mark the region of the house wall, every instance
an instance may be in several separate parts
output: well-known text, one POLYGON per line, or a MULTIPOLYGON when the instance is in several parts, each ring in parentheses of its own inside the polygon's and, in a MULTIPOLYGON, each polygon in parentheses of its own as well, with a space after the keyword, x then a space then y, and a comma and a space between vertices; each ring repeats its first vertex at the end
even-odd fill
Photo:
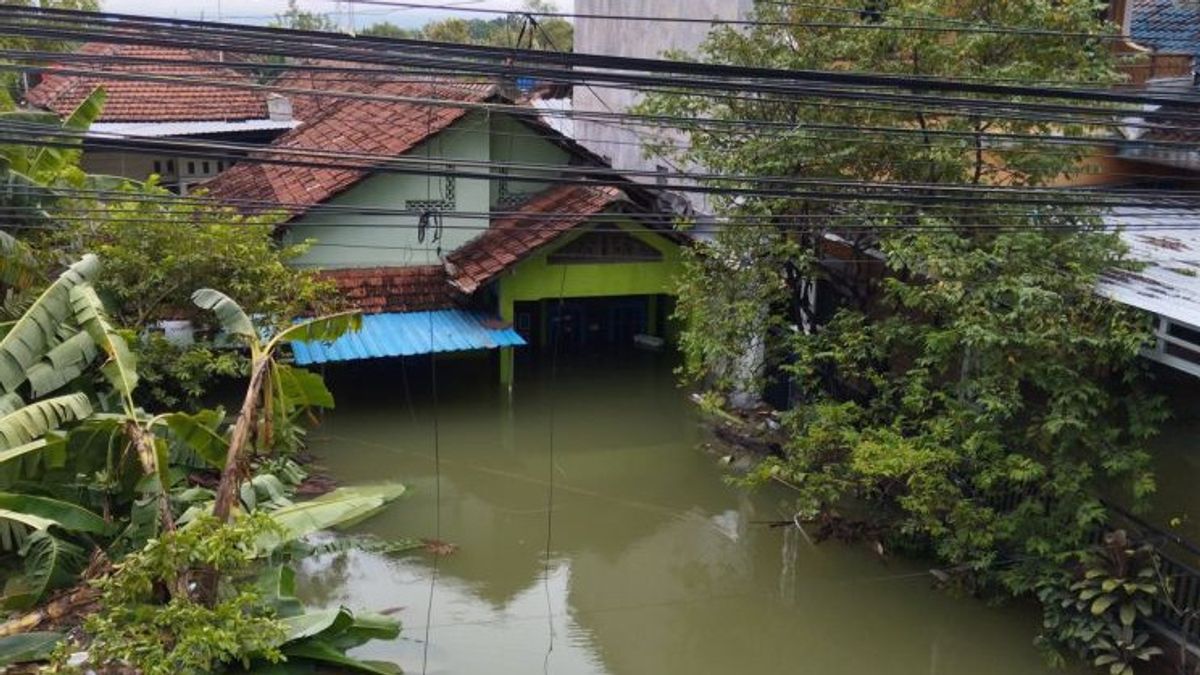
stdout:
MULTIPOLYGON (((306 214, 291 223, 284 238, 291 243, 311 239, 315 244, 295 264, 328 269, 427 265, 439 263, 438 252, 450 252, 471 240, 489 225, 487 218, 467 216, 444 216, 441 241, 435 243, 428 232, 424 242, 418 240, 418 215, 332 212, 306 214)), ((490 115, 486 112, 474 112, 403 156, 411 158, 434 158, 444 160, 446 166, 453 167, 456 160, 501 161, 564 166, 571 160, 567 153, 507 115, 490 115)), ((378 172, 330 200, 329 204, 344 207, 402 210, 416 206, 412 203, 446 196, 447 178, 378 172)), ((454 201, 442 210, 481 215, 492 211, 500 195, 501 180, 453 179, 454 201)), ((523 192, 543 189, 549 184, 509 183, 511 189, 523 192)), ((464 171, 483 171, 483 167, 463 167, 464 171)))
MULTIPOLYGON (((380 214, 325 211, 307 214, 290 223, 286 237, 291 242, 314 240, 314 246, 296 264, 330 269, 434 264, 438 262, 437 250, 449 251, 463 244, 476 234, 476 228, 488 226, 485 219, 444 216, 441 242, 432 242, 432 233, 427 233, 424 242, 420 241, 417 228, 419 216, 406 214, 380 214)), ((443 210, 476 213, 487 212, 490 199, 488 181, 475 179, 451 179, 413 174, 377 173, 361 181, 327 202, 333 206, 399 210, 419 207, 415 202, 440 199, 447 196, 447 188, 453 184, 454 201, 443 210)), ((450 128, 414 148, 404 157, 445 159, 448 167, 456 160, 489 160, 488 120, 483 113, 471 113, 450 128)))
MULTIPOLYGON (((677 244, 633 222, 617 223, 621 229, 662 253, 662 259, 656 262, 551 264, 548 259, 553 253, 586 233, 590 227, 584 226, 544 248, 506 273, 497 283, 498 311, 503 321, 511 323, 515 320, 515 303, 565 298, 591 298, 642 295, 650 296, 675 295, 676 283, 682 272, 681 250, 677 244)), ((500 357, 500 381, 503 386, 512 387, 514 370, 514 357, 512 348, 503 348, 500 357)))
MULTIPOLYGON (((535 165, 566 166, 571 162, 571 155, 564 149, 548 141, 528 126, 508 115, 493 115, 491 121, 490 150, 493 161, 535 165)), ((491 204, 501 211, 535 193, 550 187, 550 183, 529 181, 509 181, 497 180, 491 184, 491 204), (507 199, 502 203, 501 197, 506 195, 507 199)))
MULTIPOLYGON (((615 20, 580 17, 575 22, 575 52, 639 58, 660 58, 664 52, 678 50, 693 53, 708 35, 712 25, 705 23, 678 23, 641 20, 615 20)), ((643 157, 642 143, 649 136, 662 134, 662 130, 604 120, 577 119, 574 123, 575 138, 583 145, 608 160, 617 170, 670 171, 686 168, 674 166, 671 160, 660 157, 643 157)), ((582 14, 734 20, 748 18, 753 5, 751 0, 576 0, 576 12, 582 14)), ((626 112, 642 99, 636 91, 615 88, 576 86, 573 93, 573 108, 580 112, 626 112)), ((705 199, 699 195, 688 195, 700 212, 710 212, 705 199)), ((643 182, 654 183, 653 177, 640 177, 643 182)))
POLYGON ((621 229, 662 253, 662 260, 654 262, 551 264, 548 259, 553 253, 584 234, 590 228, 584 227, 537 252, 501 277, 498 283, 499 313, 504 321, 513 321, 513 303, 550 299, 669 294, 674 296, 676 282, 682 270, 681 252, 677 244, 632 222, 618 224, 621 229))

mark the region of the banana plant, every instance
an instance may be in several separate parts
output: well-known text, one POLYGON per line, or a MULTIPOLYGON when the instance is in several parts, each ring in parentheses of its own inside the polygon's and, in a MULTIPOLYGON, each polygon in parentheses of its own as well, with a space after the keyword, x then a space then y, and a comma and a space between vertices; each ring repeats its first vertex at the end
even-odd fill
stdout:
MULTIPOLYGON (((0 114, 0 120, 23 124, 30 128, 30 135, 36 135, 39 128, 44 128, 49 136, 56 140, 54 145, 33 146, 28 144, 0 145, 0 160, 5 170, 10 197, 29 197, 36 203, 38 199, 53 194, 53 187, 60 185, 83 185, 91 180, 79 167, 84 134, 101 114, 107 96, 103 87, 97 87, 62 121, 53 113, 14 111, 0 114)), ((108 180, 106 176, 98 180, 108 180)))
POLYGON ((210 289, 200 289, 193 294, 192 300, 198 307, 213 312, 224 331, 244 344, 249 349, 251 359, 249 383, 231 434, 212 515, 225 522, 230 519, 243 475, 243 459, 253 431, 257 430, 260 447, 271 448, 275 425, 298 409, 314 405, 323 405, 332 399, 319 377, 280 362, 277 357, 280 346, 291 341, 331 341, 350 331, 359 330, 362 316, 356 311, 332 314, 302 321, 277 332, 267 340, 241 307, 224 293, 210 289))

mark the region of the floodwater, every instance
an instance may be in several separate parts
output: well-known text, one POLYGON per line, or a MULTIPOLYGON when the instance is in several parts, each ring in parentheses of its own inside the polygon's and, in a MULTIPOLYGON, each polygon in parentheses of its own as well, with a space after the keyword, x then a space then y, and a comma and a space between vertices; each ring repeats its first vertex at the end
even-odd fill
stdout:
POLYGON ((393 612, 405 625, 400 639, 364 646, 355 655, 394 661, 410 673, 517 675, 789 673, 820 675, 1038 675, 1052 673, 1032 643, 1038 628, 1038 613, 1027 606, 995 607, 933 589, 923 566, 900 559, 882 560, 864 547, 809 543, 796 528, 767 526, 766 522, 790 518, 785 491, 749 491, 730 484, 716 457, 700 448, 705 438, 664 357, 640 354, 617 359, 561 363, 554 378, 549 367, 520 369, 511 400, 499 390, 487 361, 438 361, 438 405, 434 407, 428 368, 369 365, 330 374, 339 408, 310 434, 311 447, 334 475, 347 484, 397 479, 411 486, 411 493, 361 528, 384 537, 436 537, 459 546, 456 554, 436 561, 424 553, 396 556, 353 553, 310 560, 300 572, 301 594, 316 604, 393 612))
POLYGON ((1150 451, 1154 460, 1158 489, 1152 500, 1153 509, 1144 517, 1159 527, 1200 544, 1200 473, 1200 381, 1193 376, 1163 372, 1158 375, 1157 390, 1166 397, 1171 416, 1162 426, 1160 433, 1150 444, 1150 451))

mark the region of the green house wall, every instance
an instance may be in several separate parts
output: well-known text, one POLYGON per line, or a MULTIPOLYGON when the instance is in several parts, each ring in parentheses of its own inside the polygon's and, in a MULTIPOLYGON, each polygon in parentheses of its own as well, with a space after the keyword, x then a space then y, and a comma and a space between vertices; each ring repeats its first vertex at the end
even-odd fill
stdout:
MULTIPOLYGON (((497 310, 503 320, 510 323, 515 320, 515 303, 566 298, 587 298, 644 295, 655 298, 659 295, 675 295, 683 264, 679 245, 633 222, 622 222, 618 227, 662 253, 662 259, 655 262, 551 264, 548 259, 553 253, 583 235, 595 225, 587 224, 539 251, 501 276, 496 285, 498 304, 497 310)), ((514 369, 513 350, 501 349, 500 378, 502 385, 512 387, 514 369)), ((660 332, 652 322, 650 332, 660 332)))
MULTIPOLYGON (((471 240, 488 224, 485 218, 444 216, 441 242, 418 241, 416 215, 327 212, 305 214, 290 223, 284 239, 289 243, 312 240, 312 248, 296 261, 297 265, 329 269, 426 265, 439 263, 438 250, 449 252, 471 240)), ((456 123, 403 156, 407 158, 444 160, 440 168, 453 167, 456 161, 492 161, 567 167, 570 155, 509 115, 471 112, 456 123)), ((336 207, 399 210, 407 209, 408 202, 440 198, 446 194, 445 178, 377 172, 329 200, 336 207)), ((454 182, 455 198, 451 211, 480 214, 507 208, 498 204, 502 181, 456 178, 454 182)), ((543 190, 551 183, 508 182, 509 191, 524 194, 543 190)), ((461 167, 472 172, 479 168, 461 167)))
POLYGON ((679 245, 632 222, 619 223, 620 228, 662 253, 662 260, 653 262, 550 264, 549 258, 553 253, 585 233, 590 228, 586 226, 544 248, 503 275, 498 282, 499 313, 504 320, 513 321, 513 307, 516 302, 556 299, 560 297, 575 298, 675 294, 676 281, 683 268, 679 245))

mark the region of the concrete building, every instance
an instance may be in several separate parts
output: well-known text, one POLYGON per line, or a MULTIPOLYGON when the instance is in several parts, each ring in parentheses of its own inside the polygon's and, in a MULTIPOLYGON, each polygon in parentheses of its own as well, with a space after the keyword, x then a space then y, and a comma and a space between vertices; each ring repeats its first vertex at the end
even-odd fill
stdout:
MULTIPOLYGON (((668 51, 695 52, 712 28, 711 24, 593 18, 580 15, 575 24, 575 52, 639 58, 658 58, 668 51)), ((733 20, 748 18, 754 0, 580 0, 576 0, 576 12, 581 15, 592 15, 733 20)), ((649 130, 625 123, 599 120, 578 119, 574 126, 575 139, 608 161, 617 169, 667 172, 679 169, 668 157, 644 157, 642 143, 649 130)), ((572 94, 576 113, 626 112, 641 99, 635 91, 601 87, 577 86, 572 94)), ((693 205, 702 212, 706 211, 704 204, 693 199, 693 205)))

